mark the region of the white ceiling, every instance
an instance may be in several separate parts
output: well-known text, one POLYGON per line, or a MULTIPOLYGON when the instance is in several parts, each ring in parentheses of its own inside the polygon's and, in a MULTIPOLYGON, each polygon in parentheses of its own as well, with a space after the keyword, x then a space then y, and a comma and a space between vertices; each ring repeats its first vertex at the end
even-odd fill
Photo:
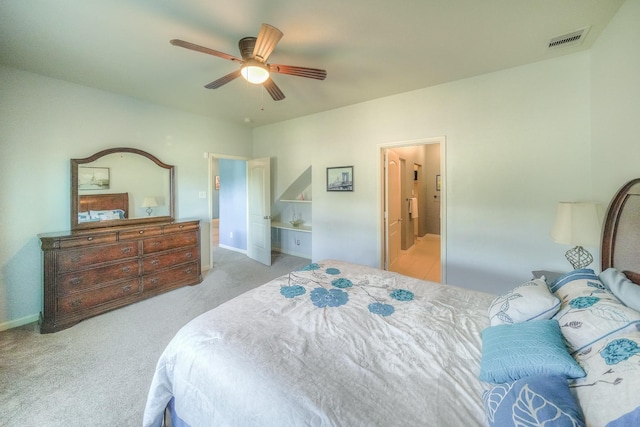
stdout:
POLYGON ((0 63, 54 78, 130 96, 204 115, 226 119, 250 126, 258 126, 551 58, 589 48, 625 0, 224 0, 1 0, 0 5, 0 63), (276 74, 273 79, 287 97, 275 103, 266 92, 239 79, 215 90, 204 89, 204 85, 238 68, 234 62, 170 45, 169 39, 179 38, 239 57, 237 41, 244 36, 256 36, 262 22, 278 27, 285 34, 267 62, 327 69, 328 77, 323 81, 276 74), (582 45, 548 50, 549 39, 591 25, 589 32, 582 45))

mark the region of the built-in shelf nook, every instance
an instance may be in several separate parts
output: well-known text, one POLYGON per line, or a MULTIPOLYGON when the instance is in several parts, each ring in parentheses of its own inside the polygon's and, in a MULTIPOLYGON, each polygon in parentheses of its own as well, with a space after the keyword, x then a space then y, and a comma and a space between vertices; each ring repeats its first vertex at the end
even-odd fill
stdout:
POLYGON ((312 210, 311 166, 309 166, 287 189, 275 202, 272 211, 273 217, 272 224, 272 244, 275 249, 282 252, 300 256, 311 257, 312 210))

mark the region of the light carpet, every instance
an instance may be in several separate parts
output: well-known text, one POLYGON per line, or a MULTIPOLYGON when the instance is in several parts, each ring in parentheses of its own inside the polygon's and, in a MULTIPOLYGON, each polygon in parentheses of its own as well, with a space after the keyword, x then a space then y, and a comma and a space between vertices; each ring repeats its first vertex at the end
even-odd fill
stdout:
POLYGON ((267 267, 237 252, 216 248, 214 254, 214 267, 206 273, 203 282, 199 285, 181 288, 83 321, 68 329, 51 334, 39 334, 36 323, 0 332, 0 425, 11 427, 104 426, 140 426, 147 394, 158 358, 175 333, 191 319, 246 291, 307 264, 310 260, 274 252, 272 267, 267 267))

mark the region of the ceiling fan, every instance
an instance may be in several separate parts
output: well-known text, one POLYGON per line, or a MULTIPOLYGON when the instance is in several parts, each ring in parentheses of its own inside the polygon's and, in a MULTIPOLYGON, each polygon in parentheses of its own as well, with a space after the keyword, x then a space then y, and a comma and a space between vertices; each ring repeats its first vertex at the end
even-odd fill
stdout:
POLYGON ((270 77, 270 73, 277 73, 322 80, 326 79, 326 70, 313 68, 274 64, 268 64, 266 61, 283 35, 281 31, 269 24, 262 24, 257 37, 244 37, 239 42, 239 47, 241 58, 175 38, 169 42, 173 45, 227 59, 241 64, 240 69, 226 75, 206 85, 205 88, 212 89, 218 88, 241 76, 245 78, 249 83, 262 84, 275 102, 284 99, 285 95, 270 77))

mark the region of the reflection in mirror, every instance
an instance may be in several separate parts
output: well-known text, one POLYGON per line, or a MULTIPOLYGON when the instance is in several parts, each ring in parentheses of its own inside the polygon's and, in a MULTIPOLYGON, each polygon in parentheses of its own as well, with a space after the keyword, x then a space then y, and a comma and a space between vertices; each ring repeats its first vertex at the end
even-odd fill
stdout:
POLYGON ((174 205, 174 166, 164 164, 152 155, 141 150, 129 148, 116 148, 102 151, 84 159, 71 159, 72 190, 71 223, 72 229, 96 228, 128 224, 167 221, 173 221, 174 205))

